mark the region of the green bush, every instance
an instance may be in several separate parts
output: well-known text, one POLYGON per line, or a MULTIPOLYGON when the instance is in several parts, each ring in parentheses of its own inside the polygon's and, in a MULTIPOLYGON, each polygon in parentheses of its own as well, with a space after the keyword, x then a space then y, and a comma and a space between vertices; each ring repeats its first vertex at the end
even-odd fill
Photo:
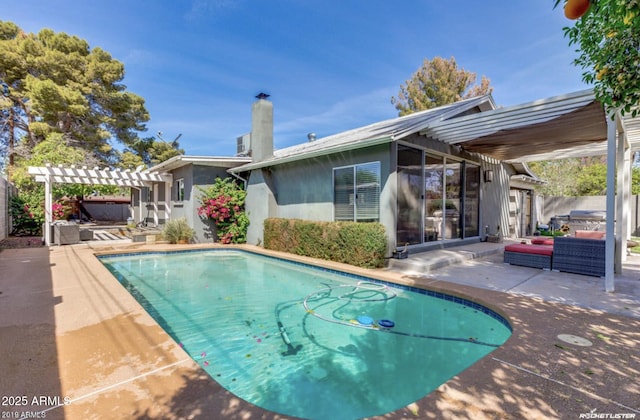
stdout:
POLYGON ((367 268, 379 268, 384 266, 386 250, 386 236, 384 228, 380 223, 330 222, 318 222, 302 220, 270 218, 264 221, 264 247, 268 249, 339 262, 367 268))
POLYGON ((22 236, 26 235, 31 236, 39 235, 41 232, 41 227, 44 220, 44 215, 40 208, 36 207, 35 209, 29 205, 29 202, 22 196, 12 196, 9 207, 9 212, 12 218, 13 230, 11 233, 18 236, 22 236))
POLYGON ((194 236, 195 232, 189 225, 186 219, 187 218, 171 219, 165 225, 163 231, 163 237, 168 241, 173 244, 177 243, 181 241, 191 242, 194 236))

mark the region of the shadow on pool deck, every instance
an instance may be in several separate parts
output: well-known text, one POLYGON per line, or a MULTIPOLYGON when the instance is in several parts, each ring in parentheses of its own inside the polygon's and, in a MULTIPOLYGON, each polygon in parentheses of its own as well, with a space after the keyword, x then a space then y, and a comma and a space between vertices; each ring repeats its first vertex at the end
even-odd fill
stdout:
MULTIPOLYGON (((29 404, 0 407, 1 412, 35 413, 45 410, 46 418, 86 419, 91 418, 248 418, 277 419, 286 417, 260 409, 237 398, 213 381, 152 319, 93 255, 98 250, 86 245, 4 250, 0 253, 0 384, 3 396, 26 396, 29 404), (70 398, 70 404, 56 407, 56 398, 70 398), (50 397, 41 405, 33 404, 33 397, 50 397)), ((499 253, 440 267, 432 273, 425 269, 365 270, 346 268, 350 271, 455 294, 484 304, 506 316, 513 326, 513 336, 502 346, 419 401, 380 418, 574 418, 591 413, 632 414, 640 417, 640 383, 640 317, 638 313, 639 257, 630 258, 622 275, 615 278, 623 293, 606 294, 601 291, 602 279, 503 265, 499 253), (564 333, 588 339, 592 345, 583 347, 558 339, 564 333)), ((144 244, 133 249, 162 249, 144 244)))

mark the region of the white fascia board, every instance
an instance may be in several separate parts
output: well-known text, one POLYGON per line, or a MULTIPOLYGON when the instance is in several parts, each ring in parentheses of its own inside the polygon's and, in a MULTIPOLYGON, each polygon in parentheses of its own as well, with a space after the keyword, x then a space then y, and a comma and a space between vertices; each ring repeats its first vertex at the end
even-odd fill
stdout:
POLYGON ((194 156, 180 155, 173 157, 150 168, 145 171, 150 173, 168 171, 176 169, 189 164, 198 164, 206 166, 218 166, 224 168, 240 165, 250 162, 250 157, 239 157, 229 156, 225 157, 213 156, 194 156))
POLYGON ((376 138, 359 142, 344 144, 332 147, 314 150, 306 153, 302 153, 281 157, 277 157, 264 161, 252 163, 229 169, 228 172, 235 173, 268 167, 317 157, 372 146, 391 142, 394 140, 393 136, 383 136, 385 137, 376 138))

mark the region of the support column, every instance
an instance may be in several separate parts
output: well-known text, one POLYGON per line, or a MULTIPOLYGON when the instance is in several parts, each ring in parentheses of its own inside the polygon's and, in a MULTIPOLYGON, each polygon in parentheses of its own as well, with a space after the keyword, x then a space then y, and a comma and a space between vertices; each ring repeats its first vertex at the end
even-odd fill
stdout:
MULTIPOLYGON (((631 151, 627 141, 627 133, 618 118, 617 124, 618 134, 617 166, 616 225, 616 272, 622 273, 622 262, 627 260, 627 241, 630 237, 630 210, 631 188, 631 174, 632 168, 631 151)), ((620 119, 620 114, 615 116, 620 119)))
POLYGON ((614 281, 615 234, 614 230, 615 220, 615 175, 616 153, 616 136, 617 132, 616 125, 615 116, 611 115, 607 117, 607 160, 606 215, 606 234, 605 257, 605 292, 614 292, 615 288, 614 281))
POLYGON ((622 263, 623 257, 626 253, 626 241, 624 237, 624 229, 626 208, 625 197, 625 173, 627 168, 625 164, 625 137, 622 132, 618 132, 617 138, 616 161, 616 196, 615 231, 615 259, 614 270, 617 274, 622 272, 622 263))
POLYGON ((158 184, 154 183, 152 187, 153 197, 153 215, 154 225, 156 228, 159 224, 158 211, 158 184))
POLYGON ((172 182, 173 181, 169 180, 164 182, 165 194, 165 223, 170 220, 171 220, 172 204, 171 197, 171 190, 172 182))
POLYGON ((44 235, 45 245, 50 247, 52 240, 51 235, 52 215, 51 211, 52 207, 52 198, 51 177, 48 175, 46 175, 44 180, 45 186, 45 208, 44 210, 45 214, 44 235))

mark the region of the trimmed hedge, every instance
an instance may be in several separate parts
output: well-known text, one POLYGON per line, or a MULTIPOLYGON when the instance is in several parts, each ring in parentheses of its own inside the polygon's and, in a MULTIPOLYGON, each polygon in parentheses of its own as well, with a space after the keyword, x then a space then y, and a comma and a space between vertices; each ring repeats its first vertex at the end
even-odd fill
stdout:
POLYGON ((384 226, 378 223, 334 222, 320 222, 292 219, 269 218, 264 221, 264 247, 268 249, 344 263, 366 268, 379 268, 384 266, 386 250, 386 236, 384 226))

